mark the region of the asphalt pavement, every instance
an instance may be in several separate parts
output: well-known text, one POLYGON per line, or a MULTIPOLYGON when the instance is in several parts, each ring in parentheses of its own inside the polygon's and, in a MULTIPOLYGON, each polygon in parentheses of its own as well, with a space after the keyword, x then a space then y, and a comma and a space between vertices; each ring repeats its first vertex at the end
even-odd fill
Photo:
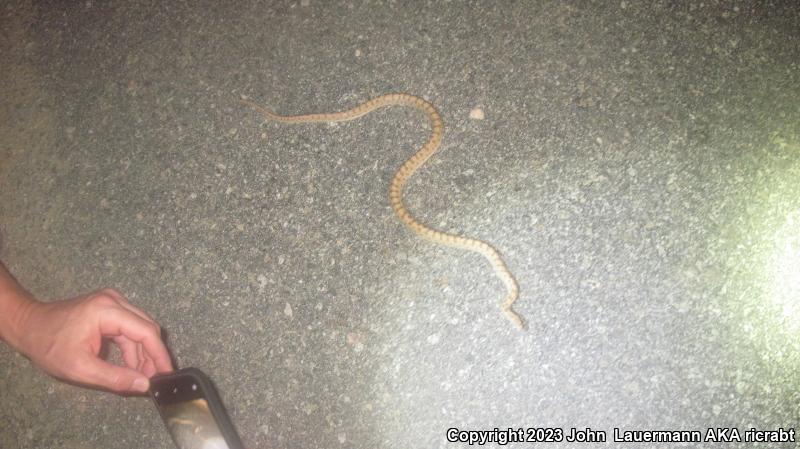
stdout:
MULTIPOLYGON (((448 441, 448 428, 471 431, 515 428, 532 437, 564 435, 559 442, 515 444, 511 447, 710 448, 795 448, 793 441, 759 446, 745 441, 745 430, 794 429, 800 421, 800 10, 796 1, 504 1, 380 1, 88 2, 4 2, 0 18, 0 258, 38 298, 54 301, 112 285, 161 322, 178 365, 199 367, 213 379, 242 438, 250 448, 467 448, 468 443, 448 441), (410 233, 393 214, 386 195, 390 178, 431 130, 422 113, 391 107, 347 123, 294 125, 273 124, 237 100, 244 97, 284 114, 337 111, 390 91, 419 95, 435 105, 446 123, 442 148, 406 186, 407 206, 424 222, 441 229, 486 240, 502 251, 522 290, 516 308, 529 327, 520 332, 498 311, 505 289, 481 256, 435 245, 410 233), (624 431, 698 431, 705 440, 684 443, 614 442, 614 428, 624 431), (607 443, 576 444, 565 441, 572 429, 590 429, 607 443), (708 442, 708 429, 736 429, 742 441, 708 442)), ((173 445, 152 404, 144 397, 124 397, 59 383, 4 347, 0 349, 0 448, 169 448, 173 445)), ((453 438, 500 433, 451 433, 453 438)))

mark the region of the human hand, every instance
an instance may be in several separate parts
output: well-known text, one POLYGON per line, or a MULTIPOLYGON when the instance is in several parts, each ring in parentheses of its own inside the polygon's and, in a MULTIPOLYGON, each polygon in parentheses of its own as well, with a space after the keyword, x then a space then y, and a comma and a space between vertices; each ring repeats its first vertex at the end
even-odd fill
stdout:
POLYGON ((168 372, 173 370, 172 363, 160 335, 160 327, 147 314, 130 304, 126 298, 113 289, 105 289, 87 295, 67 300, 48 303, 31 302, 20 316, 18 350, 51 375, 70 382, 97 387, 120 393, 133 392, 146 392, 149 387, 149 378, 158 372, 168 372), (125 367, 112 364, 99 357, 103 339, 109 339, 120 347, 125 367))

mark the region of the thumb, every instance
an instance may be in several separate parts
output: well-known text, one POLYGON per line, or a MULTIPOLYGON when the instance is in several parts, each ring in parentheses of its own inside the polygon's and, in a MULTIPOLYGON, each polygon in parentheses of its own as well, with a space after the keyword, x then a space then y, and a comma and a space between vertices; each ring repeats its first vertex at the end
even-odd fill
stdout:
POLYGON ((97 358, 90 357, 85 362, 78 380, 85 383, 96 386, 115 392, 138 392, 145 393, 149 388, 149 379, 140 372, 127 368, 111 364, 97 358))

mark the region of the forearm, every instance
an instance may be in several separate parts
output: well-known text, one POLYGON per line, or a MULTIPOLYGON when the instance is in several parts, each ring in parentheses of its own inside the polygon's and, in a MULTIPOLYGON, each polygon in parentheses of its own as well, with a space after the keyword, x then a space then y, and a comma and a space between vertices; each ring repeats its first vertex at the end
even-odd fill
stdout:
POLYGON ((13 277, 0 261, 0 338, 14 348, 18 348, 22 330, 19 325, 23 320, 27 310, 36 302, 32 295, 25 290, 13 277))

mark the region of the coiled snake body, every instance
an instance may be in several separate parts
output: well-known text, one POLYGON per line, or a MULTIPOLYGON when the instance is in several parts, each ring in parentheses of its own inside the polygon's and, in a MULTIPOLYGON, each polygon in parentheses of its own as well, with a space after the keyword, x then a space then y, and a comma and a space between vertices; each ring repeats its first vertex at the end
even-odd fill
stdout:
POLYGON ((340 122, 352 120, 367 114, 381 107, 396 105, 408 106, 420 110, 426 114, 431 122, 432 130, 428 141, 401 166, 392 178, 389 188, 389 199, 394 212, 401 221, 416 234, 435 243, 477 252, 486 258, 506 287, 507 293, 500 307, 504 315, 519 328, 525 328, 521 318, 511 307, 518 298, 519 290, 518 285, 499 252, 492 245, 480 240, 447 233, 434 229, 418 221, 407 209, 403 201, 403 189, 408 180, 437 150, 442 140, 444 128, 441 117, 432 104, 416 96, 401 93, 384 95, 374 98, 351 109, 339 112, 288 116, 277 115, 250 101, 242 99, 242 102, 251 106, 263 114, 267 119, 285 123, 340 122))

